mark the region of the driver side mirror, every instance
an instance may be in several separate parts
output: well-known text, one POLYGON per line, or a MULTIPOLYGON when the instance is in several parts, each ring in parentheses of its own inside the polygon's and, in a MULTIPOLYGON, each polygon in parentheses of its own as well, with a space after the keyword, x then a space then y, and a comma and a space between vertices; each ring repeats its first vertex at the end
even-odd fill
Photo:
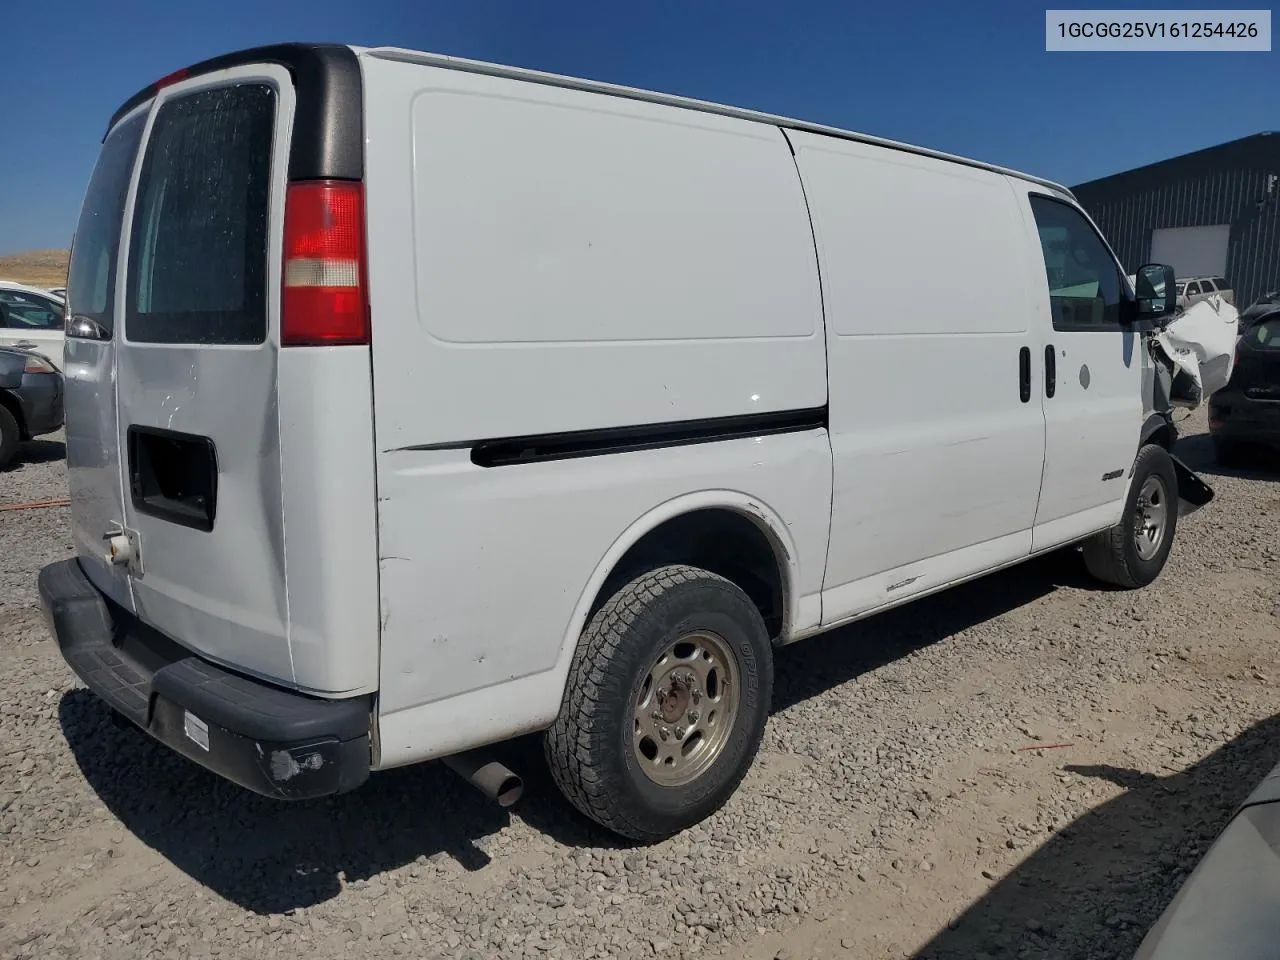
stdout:
POLYGON ((1171 266, 1160 264, 1148 264, 1139 268, 1135 277, 1136 308, 1134 319, 1138 321, 1158 321, 1174 316, 1177 303, 1175 271, 1171 266))

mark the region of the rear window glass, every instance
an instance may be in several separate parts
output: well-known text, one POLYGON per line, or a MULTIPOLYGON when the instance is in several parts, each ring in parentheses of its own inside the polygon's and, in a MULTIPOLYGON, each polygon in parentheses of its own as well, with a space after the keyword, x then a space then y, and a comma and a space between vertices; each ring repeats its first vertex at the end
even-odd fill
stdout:
POLYGON ((1215 278, 1214 283, 1217 289, 1223 291, 1231 290, 1230 285, 1226 279, 1222 278, 1215 278))
POLYGON ((1280 320, 1268 320, 1253 326, 1245 333, 1245 338, 1254 345, 1266 349, 1280 350, 1280 320))
MULTIPOLYGON (((129 182, 146 119, 144 110, 118 126, 105 139, 82 202, 79 219, 73 239, 68 275, 67 314, 88 320, 109 338, 114 326, 113 308, 117 259, 124 206, 129 182)), ((75 327, 73 323, 70 328, 74 336, 75 327)))
POLYGON ((126 332, 130 341, 157 343, 242 344, 263 342, 266 336, 267 231, 275 99, 271 86, 247 84, 204 91, 167 102, 158 110, 145 152, 135 206, 129 262, 126 332))

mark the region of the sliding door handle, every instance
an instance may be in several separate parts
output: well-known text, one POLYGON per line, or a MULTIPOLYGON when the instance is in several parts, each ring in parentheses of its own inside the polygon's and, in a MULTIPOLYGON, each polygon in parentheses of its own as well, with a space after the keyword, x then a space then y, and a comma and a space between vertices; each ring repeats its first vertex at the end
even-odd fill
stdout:
POLYGON ((1056 352, 1054 346, 1052 344, 1045 346, 1045 389, 1046 397, 1050 398, 1054 397, 1056 390, 1056 352))
POLYGON ((1031 356, 1029 347, 1024 346, 1020 349, 1019 360, 1019 375, 1020 397, 1021 402, 1025 403, 1029 402, 1031 395, 1031 356))

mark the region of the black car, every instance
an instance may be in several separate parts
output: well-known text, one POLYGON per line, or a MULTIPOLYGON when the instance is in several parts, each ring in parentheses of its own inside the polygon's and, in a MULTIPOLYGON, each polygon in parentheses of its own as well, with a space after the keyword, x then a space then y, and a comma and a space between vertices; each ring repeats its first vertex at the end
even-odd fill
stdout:
POLYGON ((16 455, 21 442, 43 434, 55 432, 64 425, 64 378, 52 363, 37 354, 14 348, 0 348, 0 469, 7 467, 16 455))
POLYGON ((1228 465, 1240 460, 1247 447, 1257 444, 1280 447, 1280 295, 1269 294, 1240 314, 1240 330, 1234 370, 1227 385, 1211 396, 1209 404, 1209 428, 1218 461, 1228 465))

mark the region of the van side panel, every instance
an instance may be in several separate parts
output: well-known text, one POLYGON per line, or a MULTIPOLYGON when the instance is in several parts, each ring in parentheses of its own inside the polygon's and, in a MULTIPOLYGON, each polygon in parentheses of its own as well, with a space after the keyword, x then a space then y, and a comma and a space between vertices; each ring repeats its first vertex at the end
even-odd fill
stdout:
POLYGON ((303 690, 332 697, 374 691, 378 681, 379 611, 377 573, 377 517, 369 350, 360 346, 293 347, 279 351, 281 477, 290 650, 293 658, 295 684, 303 690))
POLYGON ((556 713, 588 587, 603 561, 645 516, 677 498, 703 490, 757 503, 781 519, 795 555, 786 558, 794 609, 816 623, 829 520, 831 453, 824 428, 634 452, 477 467, 468 450, 474 441, 823 407, 826 401, 825 353, 816 263, 804 199, 786 141, 774 127, 594 94, 362 57, 368 109, 367 189, 378 471, 382 622, 380 725, 383 766, 429 757, 472 740, 495 740, 550 721, 556 713), (447 701, 450 724, 444 728, 434 707, 447 701))
POLYGON ((512 80, 364 58, 370 144, 367 179, 380 449, 823 406, 826 400, 819 289, 804 198, 785 139, 777 128, 706 114, 512 80), (396 363, 413 370, 411 378, 393 376, 396 363), (427 412, 421 408, 424 386, 435 400, 427 412))
MULTIPOLYGON (((446 728, 397 718, 411 741, 401 762, 437 755, 444 744, 472 746, 463 735, 494 741, 548 724, 556 715, 575 640, 574 618, 601 563, 619 540, 633 541, 646 531, 641 518, 692 491, 721 492, 721 503, 744 496, 782 519, 793 545, 794 606, 816 622, 829 519, 830 453, 825 430, 804 433, 488 469, 473 466, 465 451, 399 452, 380 456, 382 634, 380 716, 403 713, 464 693, 446 728), (521 678, 551 673, 555 681, 534 686, 544 698, 513 703, 505 689, 521 678), (486 725, 499 712, 515 726, 493 729, 486 725)), ((385 764, 400 750, 385 723, 380 732, 385 764)))
POLYGON ((810 204, 821 264, 830 364, 830 426, 835 464, 835 489, 823 619, 831 623, 1029 553, 1044 454, 1045 428, 1042 408, 1041 335, 1026 278, 1027 241, 1016 198, 1003 175, 927 157, 801 132, 790 134, 810 204), (1031 389, 1025 401, 1020 394, 1020 350, 1031 352, 1031 389))

